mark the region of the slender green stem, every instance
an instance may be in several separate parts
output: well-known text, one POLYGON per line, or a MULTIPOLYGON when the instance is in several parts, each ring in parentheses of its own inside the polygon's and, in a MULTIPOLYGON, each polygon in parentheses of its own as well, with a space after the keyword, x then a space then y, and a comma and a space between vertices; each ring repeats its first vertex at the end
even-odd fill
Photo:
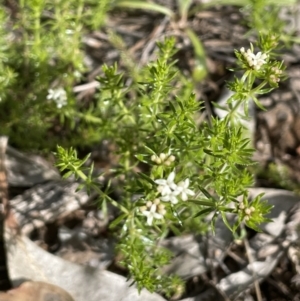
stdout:
POLYGON ((40 35, 41 31, 40 22, 40 14, 41 12, 40 7, 36 7, 34 10, 34 37, 35 39, 34 44, 37 50, 39 49, 41 42, 40 35))

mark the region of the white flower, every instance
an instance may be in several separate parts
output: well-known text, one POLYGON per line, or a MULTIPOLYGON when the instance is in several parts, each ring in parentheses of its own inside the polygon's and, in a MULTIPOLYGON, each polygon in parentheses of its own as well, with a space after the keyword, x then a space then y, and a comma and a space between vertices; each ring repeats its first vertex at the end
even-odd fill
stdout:
POLYGON ((53 100, 56 104, 57 108, 59 108, 59 109, 66 105, 67 105, 67 96, 66 92, 63 88, 59 87, 61 88, 53 89, 49 89, 48 92, 47 99, 49 100, 53 100))
POLYGON ((267 54, 260 52, 259 52, 256 54, 253 53, 251 49, 248 49, 245 53, 245 50, 243 46, 240 50, 240 51, 243 55, 247 61, 250 67, 252 67, 256 70, 259 70, 262 65, 266 63, 267 55, 267 54))
POLYGON ((187 201, 188 199, 188 195, 193 196, 195 195, 194 191, 188 189, 189 185, 189 180, 188 178, 184 181, 182 181, 178 183, 176 191, 180 196, 183 201, 187 201))
POLYGON ((155 183, 159 185, 157 189, 157 191, 161 193, 162 196, 165 196, 171 194, 172 191, 175 190, 176 190, 177 186, 174 182, 175 176, 175 172, 171 172, 167 179, 159 179, 155 180, 155 183))
POLYGON ((167 179, 161 179, 155 180, 155 183, 159 184, 158 188, 157 186, 157 190, 160 194, 161 192, 160 200, 166 202, 170 202, 173 204, 177 204, 178 202, 178 196, 184 201, 188 200, 189 196, 193 196, 196 194, 192 190, 188 188, 189 186, 189 179, 187 178, 186 180, 182 181, 177 184, 174 183, 175 176, 175 172, 171 172, 167 179))
POLYGON ((178 202, 178 201, 177 197, 180 192, 176 189, 177 190, 172 191, 169 193, 165 195, 160 197, 161 200, 166 202, 170 201, 173 204, 177 204, 178 202))
POLYGON ((163 217, 163 215, 156 212, 157 210, 157 206, 156 204, 152 204, 148 212, 148 210, 142 210, 142 214, 146 216, 147 218, 147 223, 150 227, 151 226, 154 218, 158 219, 162 219, 163 217))

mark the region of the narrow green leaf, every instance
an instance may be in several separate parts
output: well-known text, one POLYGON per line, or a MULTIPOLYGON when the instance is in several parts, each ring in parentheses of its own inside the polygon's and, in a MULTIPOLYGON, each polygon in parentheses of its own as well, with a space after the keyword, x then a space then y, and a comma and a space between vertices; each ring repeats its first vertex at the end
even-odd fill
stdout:
MULTIPOLYGON (((62 176, 63 179, 67 179, 69 177, 73 174, 73 171, 69 171, 62 176)), ((65 168, 64 167, 64 169, 65 169, 65 168)))
POLYGON ((206 208, 202 210, 195 214, 193 218, 200 217, 198 216, 206 215, 212 212, 214 209, 210 208, 206 208))
POLYGON ((82 166, 85 162, 86 164, 86 162, 89 158, 91 154, 90 152, 89 154, 88 154, 81 160, 81 164, 78 166, 82 166))
POLYGON ((181 234, 180 230, 177 230, 179 229, 172 224, 169 225, 169 226, 171 230, 176 236, 180 236, 181 234))
POLYGON ((179 8, 180 14, 182 16, 187 15, 189 10, 191 6, 193 1, 191 0, 177 0, 179 8))
POLYGON ((176 109, 172 101, 169 101, 169 105, 174 114, 178 114, 176 112, 176 109))
POLYGON ((192 200, 188 200, 188 202, 191 202, 198 205, 204 206, 215 207, 215 204, 212 202, 208 201, 192 200))
POLYGON ((123 213, 125 214, 121 214, 120 216, 110 223, 109 228, 112 229, 114 228, 124 220, 127 215, 128 214, 123 213))
POLYGON ((227 219, 226 214, 225 212, 221 212, 222 218, 224 223, 228 228, 230 231, 234 231, 233 230, 229 223, 227 219))
POLYGON ((265 109, 263 106, 256 97, 252 96, 252 98, 255 103, 261 110, 266 111, 266 107, 265 109))
POLYGON ((210 194, 205 188, 199 186, 200 191, 209 199, 214 199, 210 194))
POLYGON ((144 158, 145 155, 141 154, 137 154, 139 155, 135 155, 135 156, 138 160, 142 162, 147 163, 147 162, 144 158))
POLYGON ((145 145, 142 146, 152 154, 155 155, 157 154, 149 147, 145 145))
POLYGON ((261 89, 255 92, 260 95, 261 94, 266 94, 272 91, 273 90, 275 89, 272 87, 268 88, 261 89))
POLYGON ((148 182, 153 185, 157 185, 151 178, 143 173, 140 172, 136 174, 138 175, 138 176, 142 178, 148 182))
POLYGON ((194 49, 196 61, 196 65, 193 72, 194 78, 195 80, 199 81, 203 80, 206 76, 207 75, 206 56, 205 51, 200 39, 199 38, 194 31, 187 27, 186 32, 189 38, 190 39, 194 49))
POLYGON ((129 8, 133 9, 137 9, 150 10, 158 12, 168 16, 171 18, 173 17, 173 13, 172 10, 171 10, 166 7, 153 3, 148 3, 144 1, 132 1, 124 0, 126 1, 120 0, 116 2, 116 7, 129 8))

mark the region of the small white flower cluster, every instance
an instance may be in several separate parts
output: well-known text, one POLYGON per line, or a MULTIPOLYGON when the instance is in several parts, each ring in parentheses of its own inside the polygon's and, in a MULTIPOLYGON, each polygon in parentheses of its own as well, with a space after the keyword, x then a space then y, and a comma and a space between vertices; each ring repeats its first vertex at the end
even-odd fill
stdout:
POLYGON ((56 104, 57 108, 59 108, 59 109, 66 105, 67 105, 67 96, 66 92, 63 88, 59 87, 61 88, 53 89, 49 89, 48 92, 47 99, 50 100, 54 101, 56 104))
POLYGON ((280 80, 280 75, 282 74, 282 70, 281 70, 277 67, 272 67, 271 69, 273 73, 271 74, 269 78, 270 80, 271 81, 275 83, 278 83, 280 80))
POLYGON ((255 70, 259 70, 260 69, 262 65, 266 63, 267 56, 268 55, 261 52, 259 52, 255 55, 250 48, 246 52, 244 47, 243 46, 240 50, 240 51, 243 55, 247 61, 250 67, 251 67, 255 70))
POLYGON ((154 202, 149 201, 145 204, 147 205, 145 206, 140 207, 140 209, 141 213, 147 217, 147 224, 151 226, 154 218, 158 219, 162 219, 163 217, 166 213, 165 206, 162 204, 160 204, 160 200, 158 198, 153 201, 154 202))
POLYGON ((171 155, 168 155, 164 153, 162 153, 158 156, 156 155, 152 155, 151 158, 152 161, 159 165, 163 165, 170 166, 175 160, 175 156, 171 155))
POLYGON ((251 215, 255 210, 255 208, 253 206, 245 208, 245 204, 244 203, 240 203, 238 207, 239 210, 243 211, 243 212, 245 215, 244 220, 247 221, 249 220, 251 215))
POLYGON ((160 199, 163 201, 168 202, 170 201, 173 204, 179 203, 177 197, 180 197, 183 201, 187 201, 189 196, 194 196, 195 194, 192 190, 188 189, 189 185, 189 179, 187 178, 186 180, 182 181, 177 184, 174 183, 175 176, 175 172, 171 172, 168 177, 167 179, 159 179, 155 180, 155 183, 159 185, 157 188, 157 190, 161 195, 160 199))
POLYGON ((175 172, 171 172, 167 179, 159 179, 155 180, 155 183, 158 184, 157 191, 161 194, 160 198, 153 199, 153 202, 149 201, 145 204, 147 205, 139 208, 140 212, 147 217, 147 224, 151 226, 154 219, 163 219, 163 217, 166 213, 165 206, 159 202, 161 201, 170 202, 173 204, 179 203, 177 197, 180 197, 183 201, 187 201, 189 196, 192 196, 196 194, 192 190, 188 189, 189 185, 189 179, 182 181, 177 184, 174 183, 175 176, 175 172))

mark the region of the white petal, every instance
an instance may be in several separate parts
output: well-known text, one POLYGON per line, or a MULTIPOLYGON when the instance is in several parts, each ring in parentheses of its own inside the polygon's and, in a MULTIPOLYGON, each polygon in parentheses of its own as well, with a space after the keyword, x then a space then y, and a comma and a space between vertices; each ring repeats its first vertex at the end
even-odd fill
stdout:
POLYGON ((152 204, 151 209, 150 207, 150 211, 152 214, 156 212, 156 208, 157 208, 156 204, 152 204))
POLYGON ((153 215, 152 214, 148 216, 147 220, 147 224, 150 226, 152 225, 153 219, 153 215))
POLYGON ((179 195, 182 191, 182 188, 175 187, 177 188, 175 190, 170 193, 174 196, 175 196, 179 195))
POLYGON ((254 53, 249 53, 248 56, 252 59, 256 59, 256 57, 254 53))
POLYGON ((167 180, 168 183, 173 183, 173 182, 175 178, 175 172, 171 172, 168 177, 167 180))
POLYGON ((189 189, 186 189, 185 192, 189 195, 194 196, 195 194, 195 192, 189 189))
POLYGON ((154 218, 158 219, 162 219, 164 217, 162 215, 158 213, 154 213, 154 218))
POLYGON ((171 190, 169 186, 164 186, 161 191, 161 194, 162 196, 167 195, 171 193, 171 190))
POLYGON ((188 197, 187 194, 183 191, 181 195, 182 200, 185 201, 189 198, 188 197))
POLYGON ((151 212, 149 211, 144 211, 141 213, 147 217, 149 216, 151 212))
POLYGON ((167 183, 168 182, 164 179, 158 179, 154 181, 156 184, 162 185, 166 185, 167 183))
POLYGON ((174 196, 170 196, 170 200, 172 204, 177 204, 178 203, 178 199, 174 196))
POLYGON ((167 196, 160 197, 160 200, 166 202, 170 201, 170 195, 165 195, 167 196))
POLYGON ((177 188, 177 184, 173 183, 170 183, 169 186, 172 190, 176 190, 177 188))
POLYGON ((188 188, 189 186, 189 178, 187 178, 184 182, 184 188, 188 188))

